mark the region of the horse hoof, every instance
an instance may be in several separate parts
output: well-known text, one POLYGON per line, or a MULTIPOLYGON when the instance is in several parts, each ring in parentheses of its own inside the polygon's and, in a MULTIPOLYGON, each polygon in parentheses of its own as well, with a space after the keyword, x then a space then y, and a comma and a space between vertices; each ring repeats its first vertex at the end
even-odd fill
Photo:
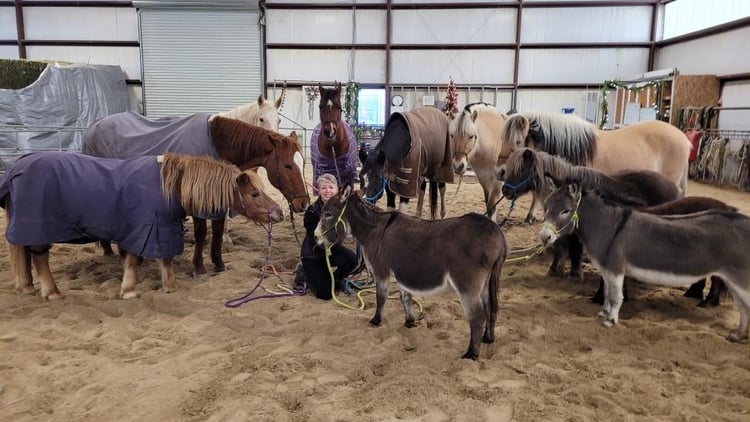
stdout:
POLYGON ((550 267, 547 272, 547 275, 553 277, 564 277, 564 271, 561 269, 553 267, 550 267))
POLYGON ((380 326, 381 322, 380 318, 373 317, 369 322, 370 325, 375 327, 380 326))
POLYGON ((417 326, 416 322, 414 321, 406 321, 404 325, 405 325, 406 328, 413 328, 417 326))
POLYGON ((495 339, 494 337, 483 336, 482 341, 483 343, 488 344, 494 343, 495 339))
POLYGON ((608 316, 608 312, 607 312, 603 310, 597 313, 598 318, 599 317, 601 317, 603 318, 608 316))
POLYGON ((478 360, 478 354, 470 352, 466 352, 462 357, 462 359, 470 359, 476 361, 478 360))
POLYGON ((530 225, 534 224, 536 222, 536 218, 533 216, 527 216, 524 221, 530 225))
POLYGON ((131 299, 135 299, 140 298, 141 294, 137 292, 133 291, 129 291, 127 292, 121 293, 121 299, 126 300, 131 299))
POLYGON ((194 271, 193 274, 192 273, 194 279, 199 280, 204 280, 208 277, 206 272, 202 272, 194 271))
POLYGON ((747 344, 748 342, 748 338, 746 335, 742 335, 737 332, 732 332, 727 336, 727 340, 734 343, 743 344, 747 344))
POLYGON ((167 293, 173 293, 177 291, 179 289, 176 286, 174 287, 164 287, 164 292, 167 293))
POLYGON ((50 300, 56 300, 63 299, 63 296, 58 292, 54 292, 47 295, 48 296, 43 296, 45 299, 50 300))
POLYGON ((214 272, 219 273, 219 272, 223 272, 227 270, 227 267, 223 264, 214 267, 214 272))
POLYGON ((615 323, 614 320, 610 319, 608 319, 603 321, 602 320, 602 325, 606 328, 610 328, 614 327, 615 323))

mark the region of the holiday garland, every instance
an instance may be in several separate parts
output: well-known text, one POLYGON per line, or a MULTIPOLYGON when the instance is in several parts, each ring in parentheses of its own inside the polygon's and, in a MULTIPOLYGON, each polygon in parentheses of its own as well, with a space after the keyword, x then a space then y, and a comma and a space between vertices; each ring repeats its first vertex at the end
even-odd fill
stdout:
POLYGON ((607 97, 611 89, 623 89, 629 92, 639 92, 655 88, 656 93, 653 107, 656 113, 656 118, 660 119, 660 113, 659 106, 661 102, 661 82, 653 81, 644 83, 643 85, 635 86, 631 83, 629 84, 614 80, 605 80, 605 81, 601 88, 601 100, 599 106, 601 116, 599 126, 599 128, 603 128, 606 124, 609 118, 609 114, 607 97))
POLYGON ((357 118, 358 106, 358 96, 360 89, 359 83, 349 81, 347 84, 345 90, 344 102, 344 106, 343 111, 346 118, 347 122, 351 123, 356 122, 357 118))

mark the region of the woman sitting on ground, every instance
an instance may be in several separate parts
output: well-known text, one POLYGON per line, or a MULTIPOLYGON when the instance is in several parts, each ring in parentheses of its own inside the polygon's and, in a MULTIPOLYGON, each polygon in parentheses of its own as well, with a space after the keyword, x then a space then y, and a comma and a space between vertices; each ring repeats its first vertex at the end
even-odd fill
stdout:
MULTIPOLYGON (((332 175, 327 173, 321 175, 316 182, 319 198, 306 209, 304 216, 304 226, 306 230, 306 234, 302 243, 301 254, 301 259, 307 286, 319 299, 328 300, 332 299, 331 290, 331 276, 326 263, 324 247, 317 245, 314 232, 318 224, 324 203, 338 192, 338 184, 336 178, 332 175)), ((343 290, 346 277, 356 268, 358 261, 355 253, 341 244, 334 244, 331 249, 330 266, 336 268, 333 274, 337 290, 343 290)))

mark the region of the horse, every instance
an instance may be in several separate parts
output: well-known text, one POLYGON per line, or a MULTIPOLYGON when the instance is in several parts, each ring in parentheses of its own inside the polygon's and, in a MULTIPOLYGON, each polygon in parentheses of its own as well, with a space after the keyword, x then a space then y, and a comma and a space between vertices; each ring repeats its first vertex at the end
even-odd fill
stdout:
POLYGON ((422 208, 423 184, 425 180, 431 182, 431 215, 435 219, 437 204, 437 195, 435 187, 439 188, 441 199, 441 218, 445 218, 445 183, 453 183, 454 176, 451 163, 451 144, 447 134, 450 121, 447 115, 433 107, 420 107, 411 111, 393 113, 386 124, 383 137, 368 155, 361 171, 361 180, 366 179, 366 198, 375 202, 388 190, 394 193, 393 202, 387 205, 395 208, 395 195, 399 195, 401 199, 399 209, 405 213, 409 198, 420 196, 417 206, 417 216, 421 216, 422 208))
POLYGON ((648 283, 669 286, 689 285, 699 278, 719 275, 732 295, 740 313, 740 326, 727 337, 732 342, 747 343, 750 317, 750 262, 745 255, 750 248, 750 218, 739 213, 715 210, 676 216, 658 216, 609 204, 594 192, 575 183, 565 182, 545 200, 545 224, 540 233, 540 240, 547 245, 563 235, 576 233, 589 252, 592 262, 604 277, 605 301, 600 316, 605 327, 612 327, 618 323, 623 298, 622 291, 624 276, 630 276, 648 283))
MULTIPOLYGON (((152 121, 135 113, 118 113, 96 122, 86 131, 81 152, 88 155, 106 158, 128 158, 146 155, 155 155, 171 152, 197 156, 207 156, 224 159, 244 170, 261 166, 266 169, 270 183, 282 192, 292 212, 303 212, 309 204, 309 198, 302 173, 302 151, 295 132, 287 136, 235 119, 217 116, 209 120, 207 115, 195 115, 176 121, 152 121)), ((206 234, 206 218, 213 220, 212 225, 211 259, 217 272, 225 270, 221 250, 225 221, 225 212, 218 212, 213 215, 193 215, 196 243, 193 260, 195 276, 201 276, 207 272, 202 260, 206 234)), ((105 254, 111 254, 111 248, 105 243, 105 254)))
POLYGON ((278 111, 281 107, 283 100, 283 95, 274 101, 270 101, 259 95, 257 102, 244 104, 226 111, 209 115, 209 121, 219 116, 227 118, 231 118, 243 121, 252 125, 259 126, 274 132, 279 132, 279 126, 281 121, 280 116, 278 111))
MULTIPOLYGON (((684 215, 709 210, 721 210, 731 212, 738 212, 738 209, 723 202, 712 198, 704 197, 686 197, 658 205, 647 207, 640 207, 636 209, 641 212, 657 215, 684 215)), ((706 283, 705 279, 693 283, 684 294, 685 297, 691 297, 700 299, 698 307, 718 306, 720 302, 720 297, 726 293, 726 287, 720 277, 712 276, 709 294, 704 298, 703 293, 706 283)), ((604 283, 602 279, 598 290, 592 298, 592 302, 600 304, 604 304, 604 283)), ((628 300, 627 284, 623 282, 623 291, 624 301, 628 300)))
POLYGON ((411 305, 412 295, 431 295, 453 290, 457 294, 470 325, 470 340, 468 349, 463 358, 477 360, 479 355, 480 341, 491 344, 494 340, 494 330, 498 309, 498 294, 501 270, 507 256, 508 245, 500 227, 487 217, 474 213, 442 220, 424 220, 395 211, 381 211, 347 186, 344 190, 328 200, 324 205, 321 218, 315 232, 319 243, 327 246, 345 239, 350 232, 362 246, 364 259, 371 270, 376 284, 376 311, 369 323, 376 327, 381 324, 388 291, 388 280, 393 275, 399 284, 405 315, 405 327, 416 327, 411 305), (450 239, 451 247, 445 247, 444 240, 450 239))
POLYGON ((321 175, 325 173, 333 174, 337 179, 340 187, 353 183, 357 175, 357 146, 355 137, 349 125, 342 119, 341 92, 341 84, 339 83, 332 89, 324 88, 319 85, 320 98, 319 111, 321 122, 314 128, 311 138, 311 159, 313 166, 313 176, 315 181, 321 175))
POLYGON ((509 151, 502 152, 502 134, 503 126, 507 117, 499 112, 494 106, 484 103, 474 103, 466 106, 462 112, 450 115, 449 134, 453 151, 453 170, 458 175, 464 175, 470 165, 483 189, 487 215, 494 219, 501 192, 501 183, 496 179, 495 170, 498 155, 508 155, 509 151))
MULTIPOLYGON (((531 112, 511 116, 506 120, 502 134, 503 144, 502 152, 527 147, 560 156, 575 165, 586 165, 608 174, 623 170, 650 170, 663 174, 676 184, 680 190, 680 197, 686 194, 688 170, 688 158, 692 146, 686 135, 677 128, 662 121, 648 121, 636 123, 620 129, 607 131, 600 130, 582 118, 569 114, 537 112, 531 112)), ((508 157, 501 154, 497 156, 499 165, 508 157)))
MULTIPOLYGON (((634 171, 624 171, 609 175, 597 170, 582 166, 574 166, 560 157, 527 148, 522 148, 511 153, 506 163, 498 168, 497 178, 504 181, 502 192, 504 196, 514 201, 522 194, 533 190, 534 201, 525 221, 532 221, 535 204, 543 202, 555 188, 552 180, 572 179, 590 188, 598 188, 622 204, 643 206, 656 205, 671 201, 679 197, 677 186, 664 176, 658 173, 646 170, 634 171)), ((554 244, 554 257, 548 273, 552 275, 563 275, 563 263, 562 258, 566 244, 571 262, 570 277, 582 280, 583 274, 581 266, 582 248, 580 241, 574 236, 569 236, 554 244)))
POLYGON ((0 204, 7 212, 6 237, 10 247, 11 269, 17 291, 35 294, 31 271, 32 261, 41 285, 41 296, 46 299, 57 299, 62 297, 49 269, 49 251, 54 243, 87 243, 101 240, 116 241, 126 253, 120 295, 124 299, 137 298, 135 269, 141 257, 159 261, 163 289, 169 293, 177 289, 172 263, 173 257, 181 254, 184 248, 183 221, 186 214, 211 213, 229 208, 238 214, 260 223, 266 223, 281 218, 280 207, 262 191, 262 180, 252 172, 243 172, 236 166, 208 158, 167 154, 163 156, 146 156, 124 160, 98 158, 71 152, 43 152, 26 155, 18 159, 0 180, 0 204))

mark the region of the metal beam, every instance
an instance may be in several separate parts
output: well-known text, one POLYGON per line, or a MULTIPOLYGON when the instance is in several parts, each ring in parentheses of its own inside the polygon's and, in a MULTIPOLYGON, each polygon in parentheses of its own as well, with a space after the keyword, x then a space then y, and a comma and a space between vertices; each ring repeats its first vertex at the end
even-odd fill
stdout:
POLYGON ((14 3, 16 21, 18 53, 20 59, 26 59, 27 55, 25 45, 25 33, 24 22, 23 5, 21 0, 15 0, 14 3))

